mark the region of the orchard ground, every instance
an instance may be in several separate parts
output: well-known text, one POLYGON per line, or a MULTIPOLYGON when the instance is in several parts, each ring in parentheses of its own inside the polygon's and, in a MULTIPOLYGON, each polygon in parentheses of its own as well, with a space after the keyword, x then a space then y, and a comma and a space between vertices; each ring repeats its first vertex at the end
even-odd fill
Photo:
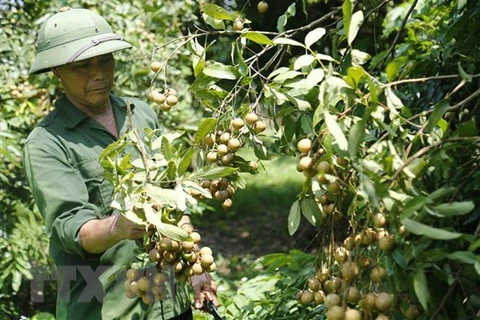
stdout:
POLYGON ((302 220, 299 230, 291 237, 288 232, 287 219, 290 208, 302 188, 302 184, 305 179, 304 175, 296 170, 296 160, 290 156, 262 162, 263 167, 260 173, 255 175, 244 174, 247 184, 246 189, 238 189, 233 198, 233 208, 227 211, 223 209, 213 200, 209 204, 215 207, 215 211, 206 211, 200 216, 193 216, 194 223, 202 236, 202 246, 211 246, 217 259, 218 271, 218 276, 234 279, 241 278, 257 257, 272 253, 286 253, 293 249, 316 251, 316 243, 311 243, 316 231, 306 220, 302 220))

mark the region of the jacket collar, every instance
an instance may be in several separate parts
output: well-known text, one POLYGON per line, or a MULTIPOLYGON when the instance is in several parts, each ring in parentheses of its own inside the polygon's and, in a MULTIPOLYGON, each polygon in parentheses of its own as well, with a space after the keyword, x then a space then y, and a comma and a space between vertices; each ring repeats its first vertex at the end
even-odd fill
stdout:
MULTIPOLYGON (((65 115, 65 126, 70 129, 74 128, 87 118, 89 118, 87 114, 78 108, 63 94, 55 103, 55 108, 65 115)), ((110 101, 115 115, 118 110, 126 114, 127 110, 126 102, 119 97, 110 94, 110 101)), ((134 104, 132 107, 132 113, 134 108, 134 104)))

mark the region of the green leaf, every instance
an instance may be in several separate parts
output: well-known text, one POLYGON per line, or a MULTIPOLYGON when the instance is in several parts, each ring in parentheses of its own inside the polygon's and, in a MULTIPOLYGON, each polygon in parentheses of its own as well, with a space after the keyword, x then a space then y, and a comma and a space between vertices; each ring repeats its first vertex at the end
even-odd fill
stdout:
POLYGON ((289 101, 293 103, 298 109, 303 111, 311 109, 311 106, 308 101, 300 99, 294 97, 289 94, 285 93, 285 95, 289 101))
POLYGON ((346 152, 348 149, 348 143, 346 138, 343 132, 337 122, 337 119, 333 116, 327 111, 325 111, 324 114, 325 121, 328 128, 330 132, 334 138, 337 145, 338 145, 339 149, 346 152))
POLYGON ((360 66, 364 64, 371 58, 370 54, 367 53, 356 49, 351 50, 352 64, 354 66, 360 66))
POLYGON ((458 64, 458 70, 461 77, 461 78, 467 82, 472 82, 472 76, 465 72, 465 71, 461 65, 459 61, 458 64))
POLYGON ((203 20, 204 18, 205 23, 209 25, 216 30, 225 30, 226 27, 224 21, 220 19, 215 19, 212 17, 205 14, 202 14, 203 20))
POLYGON ((293 68, 294 70, 298 70, 306 66, 308 66, 312 64, 315 60, 315 59, 316 58, 309 54, 305 54, 300 56, 295 60, 293 68))
POLYGON ((166 160, 171 160, 174 155, 174 149, 172 145, 166 136, 161 136, 161 152, 164 156, 166 160))
POLYGON ((463 235, 460 233, 452 232, 447 230, 435 228, 428 226, 424 224, 407 218, 400 219, 401 220, 406 229, 412 233, 418 235, 427 237, 432 239, 443 240, 450 240, 458 238, 463 235))
POLYGON ((129 133, 127 132, 121 137, 116 141, 107 146, 100 155, 99 160, 100 158, 100 162, 105 161, 109 158, 114 158, 119 154, 120 154, 123 149, 129 144, 127 141, 126 137, 127 137, 129 133))
POLYGON ((261 45, 273 45, 275 44, 271 39, 264 35, 260 33, 256 32, 249 31, 244 33, 241 36, 254 42, 261 45))
POLYGON ((365 119, 362 119, 354 124, 351 129, 349 133, 348 140, 348 149, 349 153, 352 158, 357 154, 360 144, 363 140, 365 135, 365 131, 366 123, 365 119))
POLYGON ((310 198, 304 198, 300 199, 300 206, 302 215, 314 226, 316 226, 318 222, 321 218, 321 212, 315 200, 314 199, 309 197, 310 198))
POLYGON ((178 166, 178 175, 181 176, 186 172, 190 165, 192 161, 193 157, 195 153, 195 149, 193 148, 189 148, 184 154, 178 166))
POLYGON ((322 28, 316 28, 308 33, 305 38, 304 42, 306 47, 309 48, 316 42, 322 38, 326 33, 326 29, 322 28))
POLYGON ((421 209, 426 205, 432 203, 432 200, 428 197, 420 196, 418 196, 411 199, 406 203, 402 212, 402 216, 405 217, 409 217, 413 213, 421 209))
POLYGON ((322 69, 318 68, 310 71, 306 78, 306 80, 310 87, 312 87, 316 85, 321 82, 324 79, 325 75, 325 71, 322 69))
POLYGON ((213 62, 213 63, 205 67, 203 71, 204 74, 211 77, 220 79, 235 80, 239 77, 239 74, 237 70, 234 66, 231 66, 225 65, 219 62, 213 62))
POLYGON ((195 142, 195 143, 199 143, 204 140, 206 136, 213 131, 217 123, 217 122, 216 118, 205 118, 201 123, 198 128, 194 138, 195 142))
POLYGON ((279 33, 283 33, 285 31, 285 27, 289 18, 295 16, 296 12, 296 3, 294 2, 288 7, 285 13, 278 18, 277 23, 277 30, 279 33))
POLYGON ((232 15, 226 10, 222 7, 219 6, 211 3, 206 3, 202 8, 203 13, 215 19, 226 20, 234 20, 236 17, 232 15))
POLYGON ((288 218, 288 229, 290 236, 294 234, 297 230, 299 226, 300 222, 301 211, 300 206, 299 200, 296 200, 291 206, 288 218))
POLYGON ((192 190, 196 190, 195 191, 203 196, 208 199, 212 199, 212 195, 210 189, 203 188, 203 187, 192 181, 188 180, 182 180, 181 183, 183 190, 189 194, 192 194, 192 190))
POLYGON ((177 226, 166 223, 163 223, 159 226, 157 226, 158 231, 163 235, 178 241, 183 241, 188 240, 189 236, 188 232, 177 226))
POLYGON ((292 79, 298 76, 302 75, 302 73, 298 71, 295 71, 291 70, 279 74, 275 76, 276 77, 272 80, 277 83, 282 83, 286 81, 287 80, 292 79))
POLYGON ((325 106, 323 105, 319 105, 315 110, 313 116, 313 125, 314 127, 321 122, 324 118, 325 106))
POLYGON ((270 79, 282 73, 289 71, 290 69, 286 67, 280 67, 276 69, 269 74, 268 77, 270 79))
POLYGON ((346 36, 347 35, 350 28, 351 21, 352 17, 353 9, 353 1, 351 0, 345 0, 342 5, 343 23, 346 36))
MULTIPOLYGON (((172 132, 170 133, 161 135, 153 141, 151 145, 151 149, 154 150, 161 149, 162 151, 165 147, 165 144, 169 145, 174 141, 183 135, 183 133, 181 132, 172 132)), ((168 156, 169 159, 172 156, 168 156)), ((170 148, 169 146, 166 147, 170 148)), ((167 155, 164 156, 167 157, 167 155)))
POLYGON ((348 30, 347 41, 349 45, 350 46, 351 46, 358 33, 359 30, 364 20, 364 16, 362 11, 357 11, 352 15, 350 23, 348 30))
POLYGON ((275 45, 289 45, 296 46, 305 47, 303 44, 295 40, 289 38, 285 38, 281 37, 279 38, 275 38, 273 41, 275 45))
POLYGON ((201 58, 195 58, 197 59, 192 58, 194 73, 195 77, 197 77, 201 74, 205 67, 205 60, 203 54, 201 58))
POLYGON ((405 105, 403 103, 393 91, 389 86, 387 89, 386 87, 385 93, 387 101, 387 106, 392 114, 397 115, 399 110, 405 105))
POLYGON ((457 191, 459 189, 455 187, 443 187, 439 189, 438 189, 430 194, 429 197, 430 199, 435 200, 451 194, 457 191))
POLYGON ((254 153, 256 157, 262 160, 268 160, 268 152, 266 148, 263 143, 258 143, 258 142, 254 140, 254 144, 253 145, 254 149, 254 153))
POLYGON ((430 299, 430 294, 428 289, 428 285, 425 273, 423 266, 418 266, 415 271, 413 282, 414 290, 417 297, 424 310, 428 310, 428 303, 430 299))
POLYGON ((11 276, 12 278, 11 283, 13 292, 18 292, 22 283, 22 276, 20 272, 16 271, 14 271, 11 276))
POLYGON ((445 257, 449 259, 458 261, 462 262, 466 264, 471 264, 473 265, 478 262, 478 260, 477 262, 478 257, 477 255, 471 252, 467 251, 456 251, 458 252, 451 253, 446 255, 445 257))
POLYGON ((319 60, 323 60, 333 62, 335 62, 335 60, 332 56, 324 54, 317 53, 315 56, 316 59, 319 60))
POLYGON ((209 166, 201 168, 200 169, 194 172, 190 175, 190 179, 197 179, 201 178, 208 179, 213 179, 228 176, 238 171, 238 168, 228 167, 209 166))
POLYGON ((46 312, 41 312, 36 314, 30 319, 33 320, 55 320, 55 316, 53 314, 46 312))
POLYGON ((395 59, 388 63, 386 69, 386 73, 388 81, 394 81, 397 77, 400 71, 401 67, 402 67, 407 63, 409 62, 409 58, 405 56, 402 56, 395 59))
POLYGON ((345 82, 353 88, 358 88, 361 83, 364 79, 368 79, 368 75, 365 71, 362 66, 355 66, 357 67, 352 67, 348 68, 347 72, 347 76, 344 78, 345 82))
POLYGON ((471 201, 467 201, 463 202, 455 202, 445 203, 438 205, 434 206, 433 209, 439 214, 446 217, 457 216, 464 215, 470 212, 475 208, 475 204, 471 201))
POLYGON ((426 131, 430 133, 442 118, 450 106, 449 102, 445 99, 442 100, 435 104, 433 111, 428 119, 428 120, 426 127, 426 131))
MULTIPOLYGON (((181 203, 182 199, 179 194, 178 190, 167 189, 161 188, 157 186, 150 184, 146 184, 144 192, 149 197, 155 202, 163 207, 168 207, 176 209, 184 205, 184 203, 181 203)), ((152 221, 149 222, 153 223, 152 221)))

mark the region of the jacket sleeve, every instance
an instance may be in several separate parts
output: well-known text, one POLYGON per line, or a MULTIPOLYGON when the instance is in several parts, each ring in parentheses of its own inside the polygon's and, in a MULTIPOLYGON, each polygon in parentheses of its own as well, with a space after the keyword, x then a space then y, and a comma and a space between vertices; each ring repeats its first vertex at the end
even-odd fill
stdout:
POLYGON ((88 202, 88 192, 87 187, 78 170, 69 163, 67 153, 53 141, 32 138, 28 140, 23 151, 24 170, 34 198, 39 209, 44 218, 50 241, 54 243, 68 253, 79 255, 84 259, 91 255, 81 247, 79 232, 82 225, 90 220, 101 218, 103 215, 96 206, 88 202))

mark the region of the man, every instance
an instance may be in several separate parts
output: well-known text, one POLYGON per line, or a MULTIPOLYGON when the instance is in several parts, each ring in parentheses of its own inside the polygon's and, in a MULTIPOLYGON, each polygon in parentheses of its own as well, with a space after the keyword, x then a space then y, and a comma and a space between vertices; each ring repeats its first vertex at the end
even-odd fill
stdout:
MULTIPOLYGON (((59 287, 56 312, 58 320, 67 319, 192 319, 191 303, 187 286, 173 282, 173 274, 168 281, 168 294, 165 300, 151 305, 144 305, 140 299, 127 299, 120 276, 125 274, 125 267, 132 261, 137 244, 134 240, 143 238, 146 228, 132 222, 111 208, 113 187, 103 178, 103 171, 98 160, 99 156, 106 147, 118 139, 128 129, 127 100, 133 110, 133 123, 142 133, 144 128, 154 129, 158 127, 156 114, 143 101, 112 96, 115 63, 112 52, 130 48, 130 44, 114 33, 107 22, 99 15, 89 10, 65 8, 52 16, 42 25, 38 37, 38 52, 30 71, 33 75, 51 70, 60 81, 66 94, 55 102, 55 109, 29 134, 24 151, 24 163, 26 175, 37 205, 45 219, 50 241, 50 252, 55 262, 59 277, 59 287)), ((215 285, 209 276, 199 276, 191 280, 195 291, 195 307, 202 308, 201 292, 205 290, 215 295, 215 285)), ((190 223, 190 218, 185 214, 181 221, 182 225, 190 223)))

